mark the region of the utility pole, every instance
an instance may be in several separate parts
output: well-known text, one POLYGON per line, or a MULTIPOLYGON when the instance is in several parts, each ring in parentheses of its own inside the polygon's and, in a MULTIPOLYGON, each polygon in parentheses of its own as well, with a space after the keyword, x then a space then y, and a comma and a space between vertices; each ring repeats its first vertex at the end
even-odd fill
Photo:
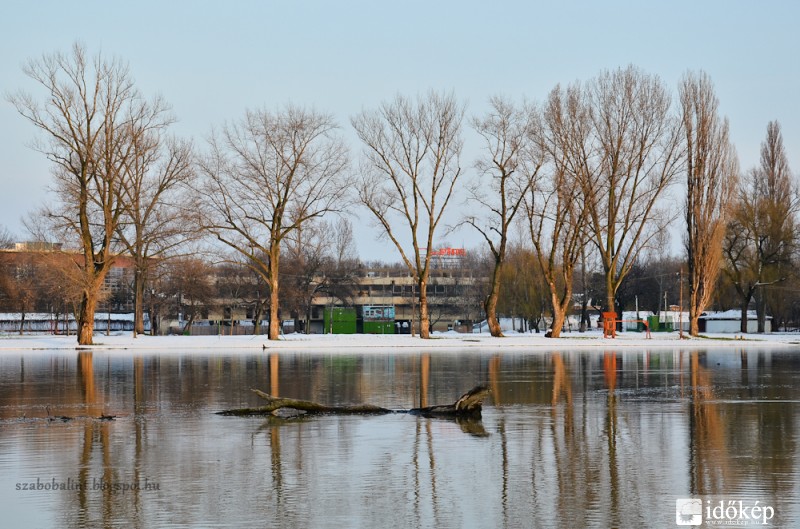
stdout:
POLYGON ((679 284, 680 291, 679 298, 679 338, 682 339, 684 338, 682 328, 682 314, 683 302, 682 304, 683 296, 683 279, 682 266, 679 273, 679 284))

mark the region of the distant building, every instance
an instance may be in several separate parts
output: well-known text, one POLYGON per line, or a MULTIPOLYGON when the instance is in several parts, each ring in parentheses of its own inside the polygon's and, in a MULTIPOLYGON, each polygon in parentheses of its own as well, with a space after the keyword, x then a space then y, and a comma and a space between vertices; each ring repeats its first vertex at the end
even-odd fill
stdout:
MULTIPOLYGON (((0 313, 0 332, 7 333, 26 333, 77 334, 77 324, 73 314, 43 313, 0 313)), ((96 312, 95 317, 95 324, 94 328, 97 333, 106 332, 133 331, 133 313, 118 313, 96 312)), ((148 314, 144 313, 144 320, 145 332, 149 332, 150 326, 148 314)))
MULTIPOLYGON (((742 314, 741 310, 730 310, 722 312, 704 312, 699 318, 698 323, 700 332, 713 333, 741 333, 741 319, 742 314)), ((758 333, 758 327, 756 311, 747 311, 747 333, 758 333)), ((772 317, 766 316, 764 332, 772 332, 772 317)))
MULTIPOLYGON (((70 295, 70 282, 67 277, 75 268, 75 264, 82 256, 76 253, 63 250, 61 243, 34 242, 15 243, 13 248, 0 250, 0 311, 11 312, 68 312, 73 300, 70 295)), ((132 312, 134 299, 132 290, 133 276, 133 260, 127 255, 117 255, 105 278, 103 287, 105 300, 98 306, 99 310, 108 310, 112 312, 132 312)))

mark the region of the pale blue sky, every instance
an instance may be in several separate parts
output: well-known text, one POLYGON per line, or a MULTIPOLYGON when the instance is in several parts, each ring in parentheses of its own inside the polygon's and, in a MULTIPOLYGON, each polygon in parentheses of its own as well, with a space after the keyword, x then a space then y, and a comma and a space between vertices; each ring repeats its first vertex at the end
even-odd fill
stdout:
MULTIPOLYGON (((412 95, 432 89, 451 90, 468 105, 469 115, 482 112, 488 97, 497 94, 540 101, 555 84, 589 79, 603 70, 633 63, 648 72, 657 74, 674 90, 686 69, 705 69, 715 82, 723 113, 728 116, 743 169, 755 165, 768 120, 779 119, 794 172, 800 170, 800 1, 657 1, 540 2, 350 1, 124 2, 4 1, 0 18, 0 93, 35 88, 21 72, 21 64, 29 58, 67 49, 77 39, 90 50, 126 59, 139 88, 146 94, 162 93, 180 121, 174 132, 194 139, 200 147, 211 126, 242 116, 246 108, 274 108, 290 101, 333 113, 350 137, 349 116, 400 93, 412 95)), ((37 132, 3 99, 0 103, 0 224, 24 239, 20 218, 43 201, 50 176, 45 158, 26 147, 37 132)), ((396 260, 388 246, 374 243, 374 232, 360 228, 357 242, 362 257, 396 260)), ((450 238, 454 245, 475 246, 472 233, 450 238)), ((477 155, 468 141, 463 163, 468 168, 477 155)))

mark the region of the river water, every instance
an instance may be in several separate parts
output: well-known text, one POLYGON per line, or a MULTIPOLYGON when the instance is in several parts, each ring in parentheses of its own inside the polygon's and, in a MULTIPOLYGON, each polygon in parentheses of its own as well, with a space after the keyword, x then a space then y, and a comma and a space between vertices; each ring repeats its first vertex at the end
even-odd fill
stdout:
POLYGON ((791 350, 729 350, 582 351, 489 353, 461 352, 343 354, 293 353, 252 354, 29 351, 0 353, 0 527, 246 527, 317 528, 679 527, 688 523, 800 527, 800 356, 791 350), (397 410, 451 402, 480 382, 492 390, 480 421, 429 419, 411 415, 284 417, 225 417, 214 413, 224 409, 257 406, 260 399, 248 390, 255 387, 271 394, 336 405, 369 403, 397 410))

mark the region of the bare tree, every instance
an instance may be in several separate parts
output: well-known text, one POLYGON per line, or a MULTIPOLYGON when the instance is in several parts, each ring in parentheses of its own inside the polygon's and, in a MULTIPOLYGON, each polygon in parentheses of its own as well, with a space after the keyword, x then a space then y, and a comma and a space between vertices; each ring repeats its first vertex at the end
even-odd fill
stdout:
POLYGON ((492 97, 490 101, 490 109, 486 115, 472 120, 472 126, 484 140, 484 155, 475 164, 479 174, 478 178, 469 186, 469 199, 480 213, 467 216, 464 221, 478 231, 485 239, 494 260, 489 294, 483 303, 490 332, 495 337, 503 336, 497 317, 497 304, 500 291, 501 269, 504 262, 512 224, 528 192, 534 184, 544 161, 544 156, 535 139, 537 132, 536 110, 526 105, 519 109, 511 102, 500 97, 492 97))
POLYGON ((171 272, 169 260, 156 260, 149 265, 147 276, 147 287, 145 290, 145 299, 144 303, 149 316, 150 330, 150 335, 154 336, 162 334, 161 323, 162 318, 170 308, 176 305, 167 293, 169 274, 171 272))
POLYGON ((308 223, 302 230, 297 230, 288 239, 285 251, 284 263, 288 265, 282 273, 283 283, 287 288, 287 294, 284 298, 285 304, 295 316, 297 320, 302 320, 305 332, 310 334, 310 323, 314 301, 317 296, 324 293, 346 305, 351 304, 355 293, 356 277, 361 266, 357 258, 351 223, 347 218, 340 218, 336 221, 316 220, 308 223))
POLYGON ((582 256, 582 252, 586 239, 586 217, 584 213, 582 187, 576 183, 587 177, 588 168, 585 154, 589 148, 592 127, 589 114, 581 101, 580 91, 574 87, 564 91, 557 86, 550 94, 543 112, 542 125, 539 141, 548 159, 545 171, 546 177, 530 188, 525 204, 531 243, 548 291, 553 318, 551 324, 551 337, 558 337, 573 304, 574 273, 582 256))
POLYGON ((190 333, 194 321, 212 306, 214 293, 212 276, 214 272, 213 268, 200 258, 194 257, 180 257, 170 260, 165 268, 163 292, 167 297, 175 300, 175 307, 177 319, 181 322, 182 316, 186 317, 181 333, 190 333))
POLYGON ((327 249, 327 257, 322 261, 320 284, 320 291, 326 292, 330 297, 338 299, 344 304, 350 304, 355 296, 358 289, 358 277, 363 273, 363 267, 358 256, 351 220, 345 218, 340 218, 335 222, 327 222, 324 227, 325 239, 329 241, 326 245, 327 249))
POLYGON ((108 61, 99 54, 93 59, 88 58, 82 45, 74 44, 71 54, 55 53, 27 63, 23 72, 47 92, 43 103, 38 103, 30 94, 20 93, 9 98, 19 112, 39 129, 46 138, 34 145, 54 164, 55 183, 53 189, 60 203, 54 208, 45 210, 55 229, 76 242, 83 257, 77 265, 80 271, 81 305, 78 317, 78 343, 84 345, 92 344, 95 308, 101 293, 104 280, 114 261, 116 232, 123 210, 120 191, 125 167, 137 138, 153 127, 160 127, 164 120, 165 106, 160 100, 145 101, 135 88, 126 65, 116 59, 108 61))
POLYGON ((343 142, 335 132, 336 126, 330 115, 291 106, 278 112, 248 111, 240 122, 225 126, 220 137, 211 137, 210 154, 199 163, 201 179, 197 189, 200 196, 200 224, 219 241, 242 256, 252 270, 262 277, 269 289, 269 339, 279 339, 279 279, 281 248, 285 239, 309 220, 343 208, 346 188, 342 179, 348 162, 348 152, 343 142))
POLYGON ((589 230, 596 246, 605 272, 607 310, 614 310, 616 292, 641 251, 658 232, 664 230, 673 217, 665 208, 659 209, 659 201, 680 170, 683 159, 681 150, 679 121, 670 111, 670 96, 658 77, 630 66, 625 69, 604 72, 586 86, 584 104, 588 105, 593 125, 591 149, 585 153, 587 169, 581 172, 578 182, 582 189, 589 230))
MULTIPOLYGON (((4 252, 0 252, 0 310, 11 310, 17 301, 16 297, 17 287, 16 277, 14 264, 11 258, 4 252)), ((10 249, 13 243, 13 238, 9 231, 3 226, 0 226, 0 251, 10 249)))
POLYGON ((748 205, 752 207, 751 201, 743 195, 748 192, 743 190, 751 179, 751 172, 744 176, 737 193, 736 201, 733 214, 728 224, 723 245, 723 255, 725 259, 724 273, 736 292, 741 313, 740 332, 747 333, 747 318, 748 310, 754 294, 760 282, 760 253, 755 241, 754 220, 755 211, 747 209, 748 205))
POLYGON ((765 332, 765 298, 759 287, 773 285, 784 280, 796 245, 796 217, 800 204, 795 183, 788 164, 779 123, 773 120, 768 124, 766 137, 761 146, 760 164, 745 175, 738 189, 735 210, 728 229, 723 249, 727 266, 725 271, 739 295, 742 314, 741 332, 747 332, 747 311, 751 301, 755 296, 759 332, 765 332))
POLYGON ((191 157, 191 146, 188 142, 165 138, 163 129, 153 128, 133 141, 131 154, 124 168, 126 176, 120 188, 121 200, 124 210, 118 229, 119 239, 132 258, 134 269, 134 336, 144 333, 144 296, 151 266, 155 260, 163 259, 171 253, 190 236, 194 225, 186 220, 181 202, 185 194, 183 185, 194 175, 191 157))
POLYGON ((435 234, 453 195, 456 184, 462 172, 459 161, 462 147, 461 128, 465 109, 452 94, 446 95, 431 92, 415 101, 399 95, 392 102, 384 102, 377 110, 365 111, 352 119, 352 124, 364 145, 362 178, 358 185, 360 202, 372 213, 383 233, 394 244, 416 285, 419 303, 420 334, 421 338, 430 338, 427 290, 435 234), (406 237, 410 239, 411 249, 407 247, 406 237))
MULTIPOLYGON (((34 306, 37 300, 37 288, 39 276, 36 253, 27 252, 21 253, 0 251, 0 310, 9 310, 19 314, 19 334, 23 335, 26 314, 34 310, 34 306)), ((6 236, 0 230, 0 237, 6 236)))
POLYGON ((358 251, 354 235, 352 222, 347 218, 342 217, 338 219, 336 223, 331 222, 327 224, 327 229, 332 235, 332 252, 335 263, 337 267, 344 267, 348 266, 354 268, 362 266, 358 257, 358 251))
POLYGON ((14 242, 14 238, 12 234, 8 231, 6 227, 0 225, 0 249, 8 249, 12 247, 14 242))
MULTIPOLYGON (((797 184, 789 165, 784 146, 780 123, 772 120, 767 126, 767 133, 761 149, 759 166, 755 169, 754 174, 759 186, 758 195, 764 197, 762 209, 764 213, 763 223, 766 229, 758 230, 767 237, 762 237, 758 245, 762 257, 762 273, 760 283, 765 286, 784 282, 789 277, 793 257, 797 248, 798 235, 797 228, 797 216, 800 206, 797 184)), ((768 289, 760 289, 755 292, 758 332, 765 332, 766 311, 768 295, 768 289)))
POLYGON ((545 293, 547 288, 544 284, 542 275, 537 272, 537 259, 530 249, 514 245, 509 247, 507 258, 501 268, 501 273, 504 277, 501 283, 501 294, 498 301, 498 311, 508 316, 513 317, 519 316, 525 319, 538 334, 547 304, 545 293))
POLYGON ((309 221, 303 226, 293 232, 287 239, 282 259, 285 265, 281 275, 284 288, 283 305, 288 307, 297 322, 295 326, 296 330, 300 328, 299 322, 302 321, 306 333, 310 332, 310 321, 313 302, 317 294, 325 289, 328 279, 325 274, 326 265, 330 259, 330 240, 333 236, 333 232, 328 231, 327 223, 320 221, 309 221))
MULTIPOLYGON (((254 328, 254 335, 262 335, 262 321, 263 315, 267 312, 269 303, 269 290, 264 281, 262 276, 255 272, 245 264, 243 265, 247 271, 246 280, 248 288, 243 296, 244 303, 253 307, 252 316, 252 321, 254 328)), ((265 261, 265 257, 262 254, 259 258, 265 261)), ((240 256, 240 261, 247 261, 240 256)))
POLYGON ((718 102, 711 79, 704 72, 696 73, 687 73, 682 80, 679 91, 683 132, 685 140, 687 183, 687 193, 685 215, 687 228, 686 247, 688 266, 690 335, 695 336, 699 334, 698 319, 711 299, 721 269, 722 247, 728 217, 738 178, 738 164, 735 152, 728 135, 728 121, 718 116, 718 102))

